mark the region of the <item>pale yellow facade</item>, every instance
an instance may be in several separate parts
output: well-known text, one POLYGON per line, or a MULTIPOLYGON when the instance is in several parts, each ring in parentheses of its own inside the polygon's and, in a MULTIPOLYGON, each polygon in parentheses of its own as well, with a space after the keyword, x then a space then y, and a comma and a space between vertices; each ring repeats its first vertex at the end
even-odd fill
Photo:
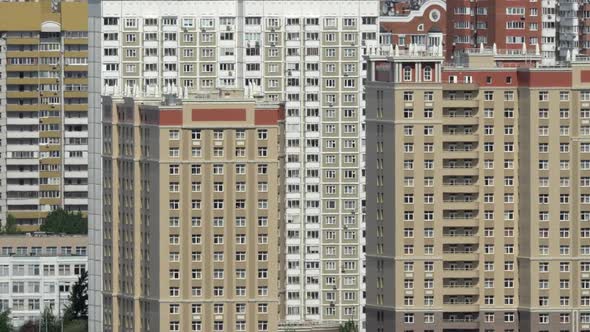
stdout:
POLYGON ((104 242, 104 330, 112 331, 277 331, 279 316, 279 229, 281 225, 281 198, 282 120, 261 121, 259 112, 280 112, 281 105, 263 103, 233 95, 199 100, 187 100, 167 106, 160 105, 159 100, 107 100, 104 116, 104 242))

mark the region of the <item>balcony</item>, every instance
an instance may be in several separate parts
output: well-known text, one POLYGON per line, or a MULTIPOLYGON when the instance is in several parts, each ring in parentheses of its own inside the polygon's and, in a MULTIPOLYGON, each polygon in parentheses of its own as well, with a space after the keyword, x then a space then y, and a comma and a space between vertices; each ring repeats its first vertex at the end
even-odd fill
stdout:
POLYGON ((66 157, 64 161, 66 165, 84 165, 88 164, 88 158, 86 157, 66 157))
POLYGON ((64 203, 64 204, 69 205, 87 205, 88 203, 88 199, 86 198, 65 198, 64 203))
POLYGON ((68 138, 87 138, 88 136, 88 132, 86 131, 66 131, 65 133, 65 137, 68 138))
POLYGON ((39 111, 41 106, 38 104, 27 104, 23 105, 13 104, 7 104, 6 107, 6 111, 39 111))
POLYGON ((478 125, 479 123, 479 117, 475 116, 451 116, 445 115, 443 119, 445 125, 478 125))
POLYGON ((479 225, 479 219, 475 218, 465 218, 461 217, 459 218, 443 218, 444 226, 463 227, 478 227, 479 225))
POLYGON ((65 178, 83 178, 88 177, 88 171, 65 171, 65 178))
POLYGON ((64 106, 64 110, 67 111, 87 111, 88 109, 88 105, 86 104, 65 104, 64 106))
POLYGON ((462 251, 456 250, 454 251, 443 251, 444 255, 443 260, 446 261, 478 261, 479 259, 479 254, 474 252, 466 251, 462 251))
POLYGON ((452 150, 445 150, 444 153, 443 158, 446 159, 476 159, 479 157, 479 153, 475 150, 471 149, 470 150, 464 149, 456 149, 452 150))
POLYGON ((5 120, 7 121, 7 125, 38 125, 39 123, 39 119, 35 117, 36 118, 26 117, 21 118, 15 117, 9 117, 5 120))
POLYGON ((455 133, 446 131, 448 132, 443 132, 443 141, 446 142, 478 142, 479 140, 479 135, 474 133, 460 132, 455 132, 455 133))
POLYGON ((10 179, 29 178, 38 178, 39 176, 39 172, 37 171, 7 171, 6 173, 6 177, 10 179))
POLYGON ((460 267, 450 268, 448 267, 443 269, 444 271, 444 276, 450 278, 478 278, 479 276, 479 270, 476 268, 472 268, 460 267))
POLYGON ((453 302, 444 302, 445 308, 445 312, 472 312, 479 311, 479 305, 466 301, 457 301, 453 302))
POLYGON ((7 138, 13 138, 17 139, 24 138, 39 138, 39 132, 37 131, 20 131, 8 130, 7 133, 7 138))
POLYGON ((466 100, 457 98, 458 99, 443 99, 443 108, 478 108, 479 106, 479 101, 474 99, 470 99, 466 100))
POLYGON ((480 240, 479 241, 479 236, 476 234, 471 235, 459 234, 444 234, 443 236, 443 240, 444 244, 479 244, 480 240))
POLYGON ((39 96, 39 92, 37 91, 7 91, 6 94, 7 98, 38 98, 39 96))
POLYGON ((473 200, 444 200, 443 202, 444 204, 443 209, 450 210, 475 210, 479 208, 479 204, 477 201, 473 200))
POLYGON ((39 191, 39 185, 26 185, 12 184, 8 184, 7 187, 7 191, 27 191, 25 192, 39 191))
POLYGON ((66 117, 65 120, 65 124, 68 125, 86 125, 88 124, 88 120, 87 118, 71 117, 70 118, 66 117))
POLYGON ((479 289, 477 286, 473 285, 444 285, 443 288, 443 294, 446 295, 451 295, 458 296, 462 295, 471 296, 475 296, 479 295, 479 289))
POLYGON ((7 201, 7 205, 38 205, 39 203, 39 198, 24 198, 20 199, 14 198, 9 198, 7 201))
POLYGON ((479 331, 479 327, 480 327, 479 321, 478 321, 474 319, 463 319, 456 318, 452 319, 443 319, 443 329, 458 330, 475 330, 479 331))
MULTIPOLYGON (((468 166, 458 166, 444 165, 443 168, 442 172, 443 176, 478 176, 479 174, 479 168, 471 166, 467 167, 468 166)), ((446 151, 445 154, 446 156, 446 151)))
POLYGON ((66 184, 64 187, 64 191, 76 191, 87 192, 88 190, 88 185, 86 184, 66 184))
POLYGON ((479 193, 479 187, 475 184, 458 183, 456 184, 444 183, 443 186, 443 191, 446 193, 479 193))

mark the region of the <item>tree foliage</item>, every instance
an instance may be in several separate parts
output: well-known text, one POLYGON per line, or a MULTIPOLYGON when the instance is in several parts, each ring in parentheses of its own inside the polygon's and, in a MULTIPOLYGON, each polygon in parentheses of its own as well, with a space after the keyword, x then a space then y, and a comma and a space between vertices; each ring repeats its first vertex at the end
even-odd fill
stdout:
POLYGON ((46 219, 40 228, 41 231, 54 233, 77 234, 88 234, 88 220, 79 212, 69 212, 62 209, 58 209, 49 213, 46 219))
POLYGON ((71 290, 69 298, 69 304, 66 306, 64 314, 64 321, 84 320, 88 320, 88 275, 87 271, 83 270, 79 277, 78 281, 74 284, 71 290))
POLYGON ((13 324, 12 326, 10 315, 10 310, 7 310, 0 312, 0 331, 3 331, 10 332, 14 331, 13 324))
POLYGON ((41 317, 37 320, 31 320, 27 321, 24 325, 20 327, 19 332, 36 332, 40 331, 55 332, 61 332, 61 327, 60 320, 57 319, 53 314, 52 310, 48 307, 46 307, 43 312, 41 317))
POLYGON ((354 321, 350 320, 340 326, 339 331, 342 332, 358 332, 358 328, 354 321))
POLYGON ((17 225, 16 219, 13 215, 9 214, 7 218, 6 222, 3 227, 0 224, 0 233, 5 234, 14 234, 19 233, 17 225))

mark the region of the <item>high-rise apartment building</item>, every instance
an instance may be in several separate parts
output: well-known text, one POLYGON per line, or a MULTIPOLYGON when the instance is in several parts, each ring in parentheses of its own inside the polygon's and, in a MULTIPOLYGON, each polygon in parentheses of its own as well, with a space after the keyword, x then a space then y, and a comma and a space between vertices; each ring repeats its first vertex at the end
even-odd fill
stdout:
POLYGON ((367 331, 588 331, 590 327, 590 108, 590 60, 579 58, 567 66, 541 67, 542 56, 532 49, 519 56, 512 51, 485 48, 468 51, 458 65, 444 65, 444 59, 435 53, 409 53, 397 51, 392 55, 385 49, 368 63, 367 107, 367 325, 367 331))
MULTIPOLYGON (((363 80, 365 73, 362 55, 365 47, 377 47, 379 0, 332 1, 275 1, 241 0, 236 1, 114 1, 90 2, 91 49, 97 50, 91 59, 92 85, 106 94, 144 96, 173 91, 181 96, 204 90, 249 86, 253 90, 263 93, 268 100, 286 100, 286 209, 283 213, 286 220, 286 321, 363 321, 364 214, 364 115, 363 80)), ((91 289, 100 291, 101 234, 100 169, 96 169, 91 184, 91 248, 91 289)), ((100 165, 100 127, 90 125, 98 140, 90 147, 94 165, 100 165)), ((91 320, 98 319, 101 303, 91 301, 91 320)), ((100 101, 97 94, 90 96, 92 107, 99 113, 100 101)), ((101 123, 98 117, 91 120, 92 125, 101 123)))
POLYGON ((161 104, 159 98, 105 98, 103 105, 104 143, 103 179, 104 189, 103 229, 104 245, 103 275, 104 331, 277 331, 279 319, 279 239, 284 232, 283 213, 284 114, 283 105, 243 97, 242 92, 224 91, 218 93, 200 95, 195 98, 161 104))
POLYGON ((35 229, 49 212, 57 208, 74 211, 87 211, 87 3, 75 1, 55 1, 41 0, 29 2, 0 2, 0 125, 3 129, 0 135, 0 222, 4 222, 8 214, 13 215, 22 229, 35 229))

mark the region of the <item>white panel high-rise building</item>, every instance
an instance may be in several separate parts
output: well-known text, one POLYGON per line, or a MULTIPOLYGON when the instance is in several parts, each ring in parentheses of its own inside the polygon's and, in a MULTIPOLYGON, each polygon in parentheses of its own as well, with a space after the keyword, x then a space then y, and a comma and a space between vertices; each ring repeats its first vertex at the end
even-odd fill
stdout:
MULTIPOLYGON (((173 93, 182 97, 206 90, 222 88, 242 88, 251 93, 263 94, 269 100, 286 101, 286 126, 285 215, 286 225, 282 247, 285 270, 281 272, 284 291, 284 319, 288 321, 363 321, 364 289, 364 163, 364 115, 363 80, 367 76, 362 55, 377 47, 379 3, 375 0, 307 1, 218 0, 214 1, 89 1, 90 25, 90 49, 100 50, 100 56, 91 56, 90 74, 93 86, 102 88, 103 94, 119 96, 159 96, 164 93, 173 93)), ((101 285, 102 233, 100 189, 101 169, 91 170, 89 214, 91 219, 90 242, 91 293, 99 294, 101 285)), ((100 138, 100 100, 96 94, 88 97, 95 112, 89 130, 100 138)), ((101 299, 95 298, 91 303, 91 320, 95 331, 101 330, 101 299)), ((90 143, 91 159, 100 166, 100 144, 94 141, 90 143)))

